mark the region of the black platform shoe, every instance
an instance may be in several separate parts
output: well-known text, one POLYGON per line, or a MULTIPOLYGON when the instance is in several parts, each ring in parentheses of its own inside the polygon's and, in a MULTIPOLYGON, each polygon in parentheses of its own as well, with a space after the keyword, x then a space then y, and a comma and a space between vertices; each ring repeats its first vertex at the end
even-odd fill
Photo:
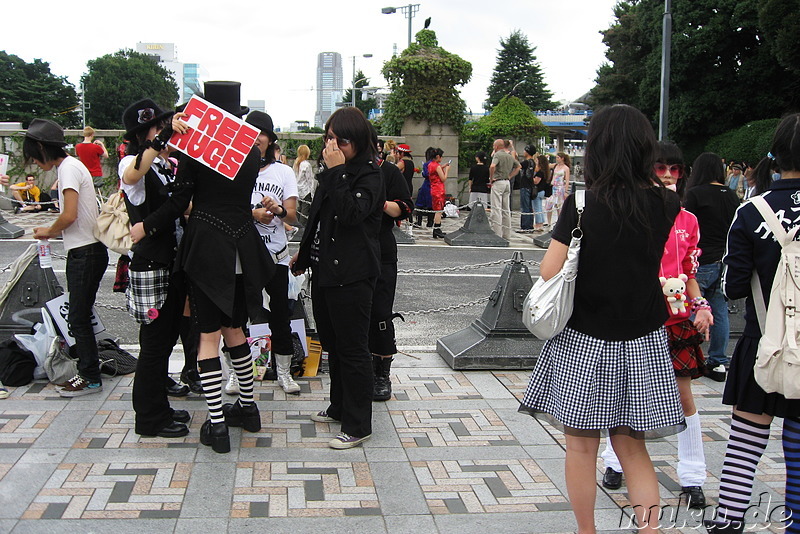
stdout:
POLYGON ((162 428, 158 431, 154 433, 145 433, 139 434, 145 437, 177 438, 189 435, 189 430, 184 423, 173 420, 170 424, 162 428))
POLYGON ((703 491, 700 486, 686 486, 682 488, 681 496, 685 495, 686 501, 689 508, 698 509, 703 509, 706 505, 706 499, 703 491))
POLYGON ((377 356, 373 356, 374 384, 373 401, 386 401, 390 399, 392 394, 390 376, 391 364, 394 358, 384 358, 377 356))
POLYGON ((187 410, 173 410, 172 421, 180 423, 187 423, 190 421, 191 417, 187 410))
POLYGON ((432 234, 433 238, 441 238, 443 239, 446 235, 447 234, 443 233, 440 227, 434 227, 433 232, 432 234))
POLYGON ((243 407, 238 399, 235 403, 227 403, 223 405, 222 409, 227 425, 231 427, 240 427, 249 432, 257 432, 261 430, 261 423, 260 414, 257 406, 255 402, 243 407))
POLYGON ((199 374, 198 370, 183 370, 180 376, 181 382, 187 385, 192 393, 198 394, 202 394, 203 392, 201 380, 199 374))
POLYGON ((225 422, 213 423, 208 419, 201 427, 200 438, 201 444, 212 447, 213 451, 219 453, 228 453, 231 449, 228 428, 225 422))
POLYGON ((174 397, 183 397, 189 395, 190 388, 187 386, 176 382, 172 379, 168 377, 168 383, 166 387, 167 395, 174 397))
POLYGON ((622 485, 622 473, 616 471, 609 467, 607 467, 602 480, 602 484, 604 488, 615 490, 620 489, 622 485))

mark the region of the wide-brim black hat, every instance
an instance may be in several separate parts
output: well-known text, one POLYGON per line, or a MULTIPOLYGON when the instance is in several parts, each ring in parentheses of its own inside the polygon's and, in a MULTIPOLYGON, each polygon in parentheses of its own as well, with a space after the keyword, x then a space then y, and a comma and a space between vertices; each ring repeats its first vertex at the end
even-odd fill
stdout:
POLYGON ((249 108, 240 104, 241 100, 241 83, 233 81, 210 81, 204 83, 204 98, 209 102, 238 117, 242 117, 249 112, 249 108))
POLYGON ((47 145, 51 145, 63 147, 69 144, 65 141, 63 128, 55 122, 49 120, 36 118, 32 120, 26 132, 25 136, 29 138, 47 145))
POLYGON ((259 129, 268 135, 268 136, 273 142, 277 140, 277 136, 274 132, 274 124, 269 114, 258 110, 254 110, 247 115, 245 122, 259 129))
POLYGON ((140 132, 148 130, 165 118, 169 117, 175 113, 171 110, 167 111, 162 110, 152 99, 143 99, 129 106, 123 113, 122 121, 126 131, 123 137, 131 141, 140 132))

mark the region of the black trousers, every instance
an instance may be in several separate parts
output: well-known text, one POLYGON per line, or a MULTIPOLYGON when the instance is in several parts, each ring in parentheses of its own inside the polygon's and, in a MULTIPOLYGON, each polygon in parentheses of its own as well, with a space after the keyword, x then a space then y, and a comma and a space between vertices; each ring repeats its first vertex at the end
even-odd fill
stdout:
POLYGON ((153 435, 172 422, 173 410, 170 406, 166 390, 169 358, 179 336, 180 324, 186 298, 185 276, 181 273, 172 273, 169 282, 167 297, 156 319, 148 325, 142 324, 139 332, 140 353, 138 358, 133 386, 133 406, 135 413, 135 430, 136 434, 153 435))
POLYGON ((312 279, 312 303, 314 316, 323 350, 329 353, 329 364, 331 380, 330 405, 326 410, 329 416, 341 421, 341 428, 344 433, 357 437, 363 437, 372 433, 371 421, 374 380, 371 354, 368 347, 370 316, 375 279, 367 279, 343 286, 331 287, 321 287, 312 279))
POLYGON ((268 322, 271 334, 270 339, 272 352, 276 354, 287 355, 293 354, 294 348, 290 323, 288 292, 288 266, 277 264, 275 268, 275 273, 265 286, 270 298, 269 311, 265 310, 252 322, 261 323, 268 322))
POLYGON ((381 273, 376 283, 373 297, 371 313, 369 339, 369 349, 371 353, 379 355, 394 355, 397 351, 395 336, 395 330, 392 319, 397 280, 397 263, 381 263, 381 273))

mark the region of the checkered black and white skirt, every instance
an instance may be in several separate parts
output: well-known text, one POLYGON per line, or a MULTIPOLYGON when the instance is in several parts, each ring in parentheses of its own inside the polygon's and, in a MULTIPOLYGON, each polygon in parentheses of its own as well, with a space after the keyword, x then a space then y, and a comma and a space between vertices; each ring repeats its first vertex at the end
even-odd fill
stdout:
POLYGON ((547 341, 532 373, 520 410, 535 416, 542 414, 552 423, 569 434, 593 437, 606 433, 624 433, 639 438, 664 436, 678 432, 686 428, 664 327, 644 336, 630 341, 610 341, 594 338, 567 327, 562 333, 547 341))

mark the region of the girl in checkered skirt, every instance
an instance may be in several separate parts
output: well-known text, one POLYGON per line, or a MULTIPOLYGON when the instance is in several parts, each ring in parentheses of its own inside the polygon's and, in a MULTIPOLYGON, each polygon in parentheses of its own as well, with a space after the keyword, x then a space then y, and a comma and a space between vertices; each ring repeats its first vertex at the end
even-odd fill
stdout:
MULTIPOLYGON (((581 534, 595 533, 594 512, 597 485, 585 483, 596 477, 596 461, 601 433, 609 433, 627 478, 630 498, 636 512, 639 528, 644 532, 657 532, 659 499, 657 479, 644 442, 645 436, 664 436, 686 428, 663 325, 669 316, 658 279, 663 248, 680 207, 677 196, 667 192, 662 183, 655 181, 654 166, 657 155, 657 143, 648 120, 637 109, 620 104, 596 113, 590 126, 586 153, 586 203, 581 225, 583 233, 573 312, 565 330, 545 343, 519 410, 536 415, 542 414, 565 431, 567 448, 565 466, 568 493, 581 534)), ((564 264, 572 232, 578 220, 573 196, 568 197, 541 266, 541 275, 546 279, 554 277, 564 264)))

